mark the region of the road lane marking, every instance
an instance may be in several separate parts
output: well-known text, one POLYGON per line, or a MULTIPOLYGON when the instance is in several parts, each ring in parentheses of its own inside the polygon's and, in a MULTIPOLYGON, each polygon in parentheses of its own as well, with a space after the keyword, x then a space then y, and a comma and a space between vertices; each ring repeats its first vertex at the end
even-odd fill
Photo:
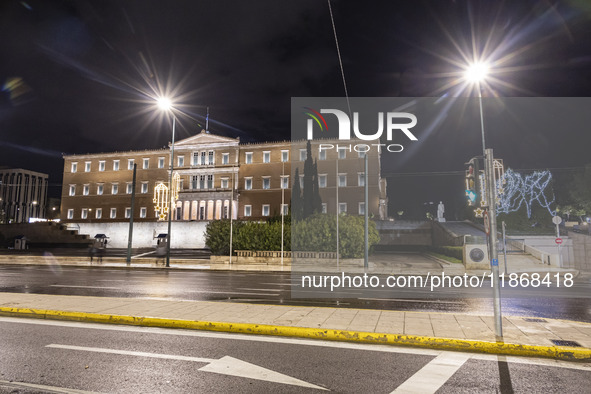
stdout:
POLYGON ((121 289, 118 287, 112 287, 94 286, 74 285, 57 285, 53 284, 55 285, 50 285, 50 287, 58 287, 73 288, 77 288, 96 289, 121 289))
POLYGON ((391 394, 398 394, 402 393, 409 394, 425 394, 434 393, 448 381, 453 375, 471 356, 467 354, 450 352, 444 353, 436 357, 397 388, 391 394))
POLYGON ((10 381, 0 380, 0 388, 4 387, 17 388, 17 389, 23 387, 37 389, 53 393, 74 394, 95 394, 95 392, 64 388, 62 387, 43 385, 30 383, 10 381))
POLYGON ((152 251, 144 253, 137 255, 131 256, 131 259, 139 258, 140 257, 155 253, 155 249, 154 251, 152 251))
POLYGON ((277 296, 277 294, 265 293, 240 292, 215 291, 201 290, 189 290, 186 292, 197 293, 216 294, 233 295, 231 294, 251 295, 272 296, 277 296))
POLYGON ((434 300, 430 300, 424 299, 426 300, 408 299, 386 298, 359 298, 359 300, 385 301, 409 302, 422 303, 433 303, 452 304, 456 304, 465 305, 466 303, 467 302, 459 301, 452 301, 434 300))
MULTIPOLYGON (((110 331, 135 332, 160 335, 169 335, 195 337, 225 340, 236 340, 252 342, 277 343, 295 345, 369 351, 389 353, 436 356, 446 353, 463 354, 473 359, 485 361, 498 362, 498 356, 493 354, 482 354, 455 352, 448 352, 439 350, 419 348, 400 347, 389 345, 384 345, 321 341, 308 339, 229 333, 220 333, 204 331, 198 331, 179 329, 169 329, 157 327, 122 326, 93 323, 32 319, 24 318, 0 317, 0 322, 22 324, 44 325, 61 327, 110 331)), ((506 356, 507 362, 518 364, 544 366, 579 370, 591 372, 591 365, 558 360, 517 356, 506 356)))
POLYGON ((217 360, 213 359, 194 357, 176 355, 172 355, 153 353, 145 352, 129 351, 113 349, 90 347, 73 346, 69 345, 52 344, 44 346, 50 348, 55 348, 91 352, 135 356, 153 358, 166 359, 204 363, 210 363, 217 360))
POLYGON ((123 350, 103 348, 74 346, 70 345, 50 344, 44 347, 71 350, 112 354, 141 357, 194 362, 203 363, 208 364, 198 369, 200 371, 240 377, 265 381, 283 384, 292 385, 323 390, 327 389, 253 364, 228 356, 224 356, 219 359, 215 359, 185 356, 123 350))

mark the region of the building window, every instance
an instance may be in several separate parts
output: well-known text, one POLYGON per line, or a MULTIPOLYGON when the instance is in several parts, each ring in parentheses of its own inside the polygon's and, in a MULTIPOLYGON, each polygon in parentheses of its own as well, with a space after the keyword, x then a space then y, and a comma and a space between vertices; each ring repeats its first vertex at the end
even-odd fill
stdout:
POLYGON ((287 175, 283 176, 281 176, 281 188, 284 189, 288 189, 289 187, 289 176, 287 175))
POLYGON ((250 176, 249 178, 245 178, 245 190, 252 190, 252 179, 250 176))
POLYGON ((346 213, 347 211, 347 203, 339 203, 339 213, 346 213))
POLYGON ((125 210, 125 218, 128 219, 131 217, 131 209, 130 207, 126 207, 125 210))
POLYGON ((338 186, 341 187, 346 187, 347 185, 347 175, 345 174, 339 174, 338 177, 338 186))
POLYGON ((72 173, 76 173, 77 171, 77 162, 73 162, 71 165, 71 171, 72 173))
POLYGON ((88 217, 88 209, 86 208, 82 208, 81 211, 81 219, 87 219, 88 217))
POLYGON ((229 153, 223 153, 222 156, 222 164, 229 164, 229 153))
POLYGON ((91 170, 91 162, 85 162, 85 172, 90 172, 91 170))
POLYGON ((140 210, 140 218, 146 218, 147 212, 147 208, 145 207, 141 207, 140 210))
POLYGON ((245 205, 244 208, 244 216, 246 217, 250 217, 252 213, 252 206, 250 205, 245 205))
POLYGON ((132 194, 133 188, 133 186, 131 182, 127 182, 126 185, 126 194, 132 194))
POLYGON ((144 169, 149 169, 149 158, 143 158, 143 162, 142 167, 144 169))
POLYGON ((307 157, 307 150, 305 149, 300 149, 300 161, 305 161, 307 157))
POLYGON ((117 214, 117 208, 110 208, 110 217, 111 219, 115 219, 117 214))
POLYGON ((281 205, 282 209, 282 215, 284 216, 289 214, 289 209, 288 204, 283 204, 281 205))
POLYGON ((101 219, 102 217, 102 208, 97 208, 95 211, 95 218, 97 219, 101 219))
POLYGON ((75 195, 75 191, 76 187, 75 185, 70 185, 69 188, 69 196, 73 196, 75 195))
POLYGON ((200 163, 201 165, 205 165, 206 163, 206 156, 207 152, 206 151, 202 151, 204 152, 201 152, 201 159, 200 163))
POLYGON ((67 214, 67 218, 69 219, 73 219, 74 215, 74 209, 68 209, 67 214))
POLYGON ((184 165, 184 156, 179 156, 177 159, 178 168, 179 167, 183 167, 184 165))
POLYGON ((103 195, 104 185, 102 184, 98 184, 97 187, 97 195, 103 195))
POLYGON ((344 147, 339 147, 338 150, 338 159, 345 159, 346 157, 346 151, 344 147))
POLYGON ((365 215, 365 203, 363 202, 359 202, 358 207, 359 205, 358 209, 359 215, 365 215))
POLYGON ((326 151, 327 150, 323 149, 319 151, 319 154, 318 159, 321 160, 326 160, 326 151))
POLYGON ((327 213, 327 203, 322 203, 322 208, 321 212, 325 214, 327 213))
POLYGON ((113 171, 119 171, 120 160, 114 160, 113 163, 113 171))
POLYGON ((134 159, 128 159, 128 170, 133 170, 134 163, 134 159))
POLYGON ((327 175, 325 174, 319 174, 318 179, 318 183, 319 188, 326 188, 327 186, 327 175))
POLYGON ((262 188, 266 190, 270 189, 270 177, 263 177, 262 180, 262 188))
POLYGON ((229 186, 229 178, 222 178, 221 181, 221 188, 223 189, 227 189, 229 186))
POLYGON ((271 152, 269 151, 264 151, 263 154, 263 163, 270 163, 270 156, 271 152))
POLYGON ((365 174, 363 173, 358 173, 358 186, 365 186, 365 174))
POLYGON ((87 184, 86 183, 83 187, 83 194, 84 196, 88 196, 89 194, 89 185, 87 184))
POLYGON ((213 189, 213 181, 214 183, 213 175, 208 175, 207 178, 207 188, 209 189, 213 189))
POLYGON ((142 182, 141 187, 141 193, 144 194, 148 193, 148 182, 142 182))
POLYGON ((105 170, 105 161, 99 161, 99 170, 100 172, 104 172, 105 170))
POLYGON ((164 168, 164 164, 165 158, 163 157, 159 157, 158 160, 158 167, 159 169, 163 169, 164 168))
POLYGON ((270 214, 270 205, 268 204, 263 204, 262 207, 262 216, 269 216, 270 214))
POLYGON ((289 159, 289 151, 287 150, 282 150, 281 153, 281 161, 283 162, 287 162, 289 159))
POLYGON ((209 151, 208 154, 208 163, 209 165, 213 165, 214 163, 214 151, 209 151))
POLYGON ((112 184, 112 187, 111 194, 114 195, 118 194, 118 185, 119 184, 116 183, 112 184))
POLYGON ((245 164, 252 164, 253 153, 251 152, 246 152, 245 155, 245 164))
POLYGON ((305 188, 304 187, 304 174, 303 174, 299 175, 300 190, 301 189, 305 188))

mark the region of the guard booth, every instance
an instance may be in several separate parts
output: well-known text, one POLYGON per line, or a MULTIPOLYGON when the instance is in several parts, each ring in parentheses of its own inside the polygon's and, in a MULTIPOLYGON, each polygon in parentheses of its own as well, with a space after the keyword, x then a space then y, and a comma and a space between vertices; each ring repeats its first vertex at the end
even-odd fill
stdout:
POLYGON ((94 243, 95 247, 99 249, 102 248, 104 249, 107 246, 109 237, 108 237, 104 234, 100 233, 102 234, 96 234, 94 237, 94 243))
POLYGON ((162 233, 160 233, 156 238, 157 242, 156 243, 156 247, 166 247, 166 244, 168 240, 168 234, 162 233))
POLYGON ((27 241, 28 241, 26 237, 23 235, 19 235, 15 237, 14 242, 14 249, 19 250, 23 250, 28 249, 27 241))

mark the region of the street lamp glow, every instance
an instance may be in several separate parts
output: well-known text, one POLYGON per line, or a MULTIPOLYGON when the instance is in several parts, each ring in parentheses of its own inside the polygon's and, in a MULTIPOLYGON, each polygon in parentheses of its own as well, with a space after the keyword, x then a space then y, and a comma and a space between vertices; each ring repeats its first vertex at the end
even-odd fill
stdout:
POLYGON ((485 63, 477 62, 470 65, 465 71, 465 79, 471 82, 475 83, 483 81, 487 77, 489 70, 489 66, 485 63))
POLYGON ((164 111, 168 111, 168 110, 172 109, 172 103, 170 99, 166 97, 161 97, 157 99, 157 103, 159 108, 164 111))

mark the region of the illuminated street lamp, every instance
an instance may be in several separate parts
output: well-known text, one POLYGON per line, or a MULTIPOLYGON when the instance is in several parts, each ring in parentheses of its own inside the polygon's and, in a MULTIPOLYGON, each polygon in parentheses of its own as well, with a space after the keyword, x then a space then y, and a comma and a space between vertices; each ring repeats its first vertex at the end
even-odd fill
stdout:
MULTIPOLYGON (((465 70, 464 77, 468 83, 475 84, 478 93, 479 103, 482 145, 483 153, 484 157, 486 200, 488 207, 488 228, 484 230, 488 231, 489 240, 491 270, 493 275, 493 295, 495 326, 495 333, 499 341, 502 337, 502 320, 500 298, 499 275, 497 241, 496 202, 496 189, 494 169, 494 158, 492 149, 486 149, 485 140, 483 108, 481 84, 485 82, 490 70, 489 65, 485 62, 478 61, 469 65, 465 70)), ((486 219, 485 226, 487 226, 486 219)))
MULTIPOLYGON (((172 127, 172 140, 171 147, 170 166, 169 185, 170 191, 169 195, 168 195, 170 199, 169 203, 168 216, 168 234, 166 257, 166 267, 170 267, 170 259, 171 237, 171 220, 173 209, 173 198, 174 193, 172 191, 173 176, 174 166, 174 154, 175 132, 176 119, 173 113, 172 115, 173 122, 172 127)), ((161 97, 157 99, 157 104, 160 109, 165 112, 172 111, 174 109, 172 103, 170 99, 166 97, 161 97)))

